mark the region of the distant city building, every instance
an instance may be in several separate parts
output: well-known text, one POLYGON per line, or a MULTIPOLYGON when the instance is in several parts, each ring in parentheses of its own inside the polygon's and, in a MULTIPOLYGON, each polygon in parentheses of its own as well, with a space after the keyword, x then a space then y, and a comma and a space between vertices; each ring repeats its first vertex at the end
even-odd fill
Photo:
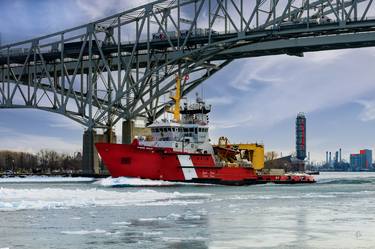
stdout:
POLYGON ((368 170, 372 168, 372 150, 364 149, 365 150, 360 150, 360 153, 358 154, 351 154, 350 157, 350 165, 351 169, 355 171, 368 170))
POLYGON ((297 116, 296 121, 296 158, 302 160, 304 160, 306 157, 306 118, 304 114, 303 113, 299 113, 297 116))
POLYGON ((362 159, 361 161, 361 155, 359 154, 351 154, 350 157, 350 166, 353 171, 359 171, 361 168, 362 162, 361 164, 362 159))

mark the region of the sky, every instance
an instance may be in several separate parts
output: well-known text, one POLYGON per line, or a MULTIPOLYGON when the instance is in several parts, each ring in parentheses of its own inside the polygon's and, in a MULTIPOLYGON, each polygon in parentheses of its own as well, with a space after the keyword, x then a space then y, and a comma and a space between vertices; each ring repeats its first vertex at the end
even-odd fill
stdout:
MULTIPOLYGON (((349 154, 364 148, 374 149, 375 145, 375 48, 358 49, 307 53, 302 58, 283 55, 236 60, 198 87, 197 91, 203 94, 207 102, 212 104, 210 136, 215 143, 219 136, 227 136, 231 142, 263 142, 267 151, 273 150, 284 155, 292 153, 295 149, 295 119, 298 112, 305 112, 307 119, 307 150, 311 152, 311 158, 316 161, 325 160, 325 151, 335 151, 342 147, 344 159, 348 159, 349 154)), ((139 5, 149 1, 91 0, 1 0, 0 30, 3 44, 24 40, 83 24, 139 5)), ((21 110, 0 109, 0 149, 19 150, 33 152, 46 148, 69 153, 81 150, 83 127, 63 116, 42 111, 25 109, 21 110)))

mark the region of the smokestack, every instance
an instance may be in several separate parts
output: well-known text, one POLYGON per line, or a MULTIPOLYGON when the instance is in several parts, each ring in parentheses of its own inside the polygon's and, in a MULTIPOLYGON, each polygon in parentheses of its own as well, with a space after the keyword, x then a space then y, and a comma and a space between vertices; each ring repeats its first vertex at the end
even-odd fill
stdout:
POLYGON ((339 152, 339 161, 341 164, 342 160, 342 150, 340 147, 339 152))
POLYGON ((328 158, 328 151, 326 151, 326 164, 328 164, 329 163, 328 158))
POLYGON ((330 164, 332 160, 331 153, 332 152, 329 152, 329 162, 330 164))

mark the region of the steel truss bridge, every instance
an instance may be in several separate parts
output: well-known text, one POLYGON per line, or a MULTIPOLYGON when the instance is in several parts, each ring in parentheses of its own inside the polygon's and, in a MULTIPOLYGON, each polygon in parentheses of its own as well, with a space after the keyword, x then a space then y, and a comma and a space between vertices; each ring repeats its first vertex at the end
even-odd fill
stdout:
POLYGON ((285 54, 302 57, 304 52, 375 46, 375 40, 375 14, 374 0, 159 0, 100 20, 52 34, 0 47, 0 108, 33 108, 61 114, 85 126, 90 130, 97 128, 109 129, 122 119, 129 120, 139 117, 145 117, 150 123, 163 113, 166 105, 174 104, 169 99, 170 92, 175 86, 175 75, 189 75, 189 80, 183 81, 182 96, 186 95, 196 87, 235 59, 271 55, 285 54))

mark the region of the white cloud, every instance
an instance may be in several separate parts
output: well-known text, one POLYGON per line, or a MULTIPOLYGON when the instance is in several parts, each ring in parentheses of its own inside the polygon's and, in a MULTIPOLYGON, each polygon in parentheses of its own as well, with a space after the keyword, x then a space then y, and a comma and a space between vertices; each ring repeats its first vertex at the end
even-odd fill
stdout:
MULTIPOLYGON (((6 127, 4 127, 0 126, 0 133, 7 133, 12 131, 12 130, 6 127)), ((1 126, 1 122, 0 124, 1 126)))
POLYGON ((214 106, 225 105, 232 104, 233 102, 233 98, 231 97, 212 97, 205 99, 206 103, 207 103, 214 106))
POLYGON ((113 0, 77 0, 76 3, 79 8, 87 15, 90 21, 93 21, 99 18, 102 18, 109 14, 118 13, 147 3, 153 1, 149 0, 135 0, 131 1, 113 0))
POLYGON ((220 123, 230 119, 234 126, 262 126, 271 125, 283 120, 294 116, 301 111, 309 113, 319 110, 336 107, 347 103, 351 103, 366 94, 375 91, 374 79, 370 73, 375 66, 375 62, 371 60, 374 49, 361 49, 357 50, 323 52, 306 54, 304 58, 285 56, 254 58, 249 59, 243 63, 237 65, 229 71, 234 75, 243 75, 234 80, 234 85, 230 83, 236 90, 225 93, 232 97, 239 94, 246 97, 238 97, 236 103, 230 112, 226 113, 224 121, 219 120, 215 122, 220 123), (256 90, 252 97, 245 92, 251 88, 254 81, 262 78, 261 84, 268 86, 256 90), (240 94, 237 89, 244 89, 240 94), (240 81, 245 82, 242 86, 240 81), (250 114, 252 119, 248 120, 250 114), (263 82, 273 82, 268 84, 263 82))
POLYGON ((50 122, 51 122, 49 126, 53 128, 61 128, 69 130, 81 130, 81 132, 84 128, 83 126, 76 122, 64 116, 58 115, 52 115, 50 118, 50 122))
POLYGON ((321 65, 327 65, 339 60, 340 59, 347 55, 351 53, 352 50, 330 50, 332 51, 327 51, 315 53, 307 53, 305 59, 306 57, 306 60, 316 63, 318 63, 321 65))
MULTIPOLYGON (((289 72, 281 70, 290 64, 295 64, 298 59, 304 64, 310 64, 310 66, 320 66, 318 67, 328 66, 341 58, 351 52, 347 50, 336 50, 334 51, 327 51, 315 53, 306 53, 305 57, 301 58, 290 56, 278 56, 258 58, 252 58, 240 64, 241 68, 240 72, 236 73, 234 79, 230 84, 230 85, 239 90, 244 90, 246 91, 251 89, 251 83, 254 81, 259 81, 264 83, 275 84, 280 83, 292 76, 289 72)), ((305 72, 307 68, 302 68, 305 72)), ((296 68, 300 66, 297 63, 296 68)))
POLYGON ((254 64, 249 60, 242 65, 242 69, 234 78, 234 80, 229 84, 236 89, 244 91, 247 91, 251 89, 251 84, 254 80, 263 82, 264 83, 275 83, 280 81, 281 79, 270 74, 264 74, 264 70, 269 70, 280 60, 277 58, 274 60, 266 60, 261 63, 254 64))
POLYGON ((82 146, 80 141, 74 141, 68 142, 63 139, 65 138, 43 135, 35 135, 19 132, 10 128, 0 127, 1 139, 0 149, 29 152, 31 153, 35 153, 42 149, 49 149, 54 150, 60 152, 65 152, 70 153, 82 150, 82 146))
POLYGON ((217 129, 222 129, 233 128, 241 126, 248 126, 248 124, 250 124, 254 121, 254 117, 250 115, 247 115, 247 118, 243 118, 239 120, 233 120, 229 118, 225 120, 221 120, 212 122, 210 126, 212 130, 217 129))
POLYGON ((361 100, 360 100, 356 102, 360 104, 363 106, 363 109, 359 115, 360 120, 365 122, 368 121, 375 120, 375 101, 361 100))

